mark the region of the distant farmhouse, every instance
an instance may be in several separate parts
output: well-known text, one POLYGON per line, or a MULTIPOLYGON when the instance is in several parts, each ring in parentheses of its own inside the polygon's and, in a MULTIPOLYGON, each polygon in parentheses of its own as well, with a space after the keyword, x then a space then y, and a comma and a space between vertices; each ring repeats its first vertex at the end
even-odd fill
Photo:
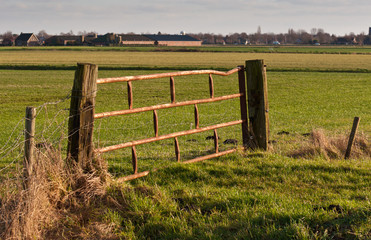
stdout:
POLYGON ((160 34, 156 35, 142 35, 154 41, 154 45, 167 46, 201 46, 201 41, 187 35, 165 35, 160 34))
POLYGON ((15 40, 16 38, 12 36, 7 36, 9 37, 1 37, 0 40, 0 46, 14 46, 15 42, 15 40))
POLYGON ((202 42, 203 41, 199 40, 187 35, 178 35, 160 34, 154 35, 150 34, 146 34, 144 35, 121 35, 122 39, 122 45, 145 45, 168 46, 201 46, 202 42))
POLYGON ((63 36, 53 36, 46 39, 44 44, 47 46, 59 46, 76 45, 83 45, 84 40, 84 36, 65 36, 61 35, 63 36))
POLYGON ((39 46, 40 44, 39 39, 32 33, 21 33, 15 40, 15 46, 39 46))
POLYGON ((121 34, 122 40, 122 44, 125 45, 153 45, 155 44, 155 40, 151 39, 144 35, 127 34, 123 34, 122 36, 121 34))
POLYGON ((112 33, 108 33, 104 35, 98 35, 97 38, 91 40, 90 45, 99 46, 113 46, 122 45, 121 40, 122 42, 122 38, 120 35, 112 33))
POLYGON ((98 38, 98 36, 97 34, 93 34, 93 35, 82 36, 66 35, 62 35, 52 36, 46 39, 45 41, 45 45, 48 46, 64 46, 83 45, 91 45, 91 41, 98 38))

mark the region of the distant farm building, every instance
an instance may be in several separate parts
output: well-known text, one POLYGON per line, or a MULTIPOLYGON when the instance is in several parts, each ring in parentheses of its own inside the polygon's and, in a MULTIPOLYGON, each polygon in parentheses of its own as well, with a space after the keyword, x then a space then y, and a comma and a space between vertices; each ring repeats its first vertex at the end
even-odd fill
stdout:
POLYGON ((155 41, 155 45, 164 46, 201 46, 202 42, 202 41, 199 40, 188 35, 167 35, 160 34, 156 35, 142 35, 144 36, 155 41))
POLYGON ((92 40, 91 41, 92 45, 97 46, 113 46, 120 45, 121 43, 121 36, 113 33, 108 33, 104 35, 100 35, 96 38, 92 40))
POLYGON ((3 37, 1 42, 0 45, 1 46, 14 46, 15 44, 15 40, 16 38, 12 36, 6 36, 8 37, 3 37))
POLYGON ((131 35, 121 35, 122 39, 122 44, 125 45, 147 45, 170 46, 201 46, 202 41, 199 40, 187 35, 169 35, 165 34, 165 35, 161 34, 153 35, 148 34, 144 35, 137 35, 133 34, 131 35))
POLYGON ((123 34, 122 36, 121 34, 122 40, 122 44, 125 45, 153 45, 155 44, 155 40, 149 38, 143 35, 129 34, 123 34))
POLYGON ((82 45, 84 41, 84 36, 72 36, 68 35, 66 36, 52 36, 45 40, 45 45, 50 46, 59 46, 76 45, 82 45))
POLYGON ((334 44, 341 45, 353 45, 357 44, 357 39, 353 37, 354 38, 338 37, 334 42, 334 44))
POLYGON ((92 44, 92 40, 96 39, 99 36, 96 34, 92 34, 94 35, 81 36, 67 35, 60 35, 52 36, 45 40, 45 45, 50 46, 73 46, 86 45, 90 45, 92 44))
POLYGON ((120 34, 108 33, 104 35, 78 36, 69 35, 65 36, 53 36, 45 40, 45 45, 50 46, 83 45, 104 46, 135 45, 147 45, 170 46, 201 46, 201 41, 190 36, 186 35, 167 35, 169 34, 161 35, 163 34, 154 35, 120 34))
POLYGON ((38 46, 40 45, 39 40, 33 33, 21 33, 15 40, 15 45, 18 46, 38 46))

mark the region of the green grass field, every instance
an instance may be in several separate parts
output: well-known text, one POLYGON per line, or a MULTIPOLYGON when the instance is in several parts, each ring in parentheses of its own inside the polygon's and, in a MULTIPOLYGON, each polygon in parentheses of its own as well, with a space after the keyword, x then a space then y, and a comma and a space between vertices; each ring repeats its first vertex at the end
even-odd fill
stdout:
POLYGON ((77 62, 92 62, 104 68, 116 68, 120 69, 137 68, 151 69, 166 68, 168 69, 181 68, 191 69, 196 68, 215 68, 230 69, 242 64, 247 60, 254 59, 265 59, 268 69, 280 71, 284 70, 311 71, 336 71, 371 72, 371 54, 350 54, 344 55, 340 54, 311 54, 281 53, 277 54, 267 53, 231 52, 153 52, 109 51, 71 51, 61 50, 47 51, 43 50, 21 51, 6 51, 1 51, 0 68, 5 69, 17 67, 21 69, 28 67, 37 67, 45 69, 56 68, 66 68, 70 69, 75 66, 77 62))
POLYGON ((61 46, 55 47, 34 47, 30 48, 24 47, 4 47, 0 48, 0 51, 51 51, 92 51, 107 51, 114 52, 112 51, 153 52, 170 52, 168 51, 177 52, 231 52, 264 53, 303 53, 326 54, 371 54, 371 46, 351 46, 337 45, 339 46, 331 45, 318 46, 302 45, 295 45, 267 46, 262 45, 260 46, 256 45, 242 46, 234 45, 236 46, 204 45, 200 47, 167 47, 163 46, 159 47, 149 46, 135 46, 113 47, 83 47, 79 46, 71 47, 65 47, 61 46))
MULTIPOLYGON (((168 166, 146 177, 108 189, 108 195, 115 197, 122 208, 114 207, 102 210, 103 214, 90 213, 93 219, 114 226, 115 234, 123 239, 365 239, 371 238, 370 171, 370 156, 347 161, 340 159, 327 160, 321 155, 308 158, 292 158, 287 155, 309 140, 301 135, 316 129, 324 129, 329 136, 348 134, 355 116, 361 117, 359 132, 371 136, 371 57, 369 48, 327 48, 320 46, 325 53, 348 52, 357 54, 313 54, 314 48, 279 48, 286 53, 268 53, 268 48, 262 53, 249 53, 239 48, 203 48, 204 52, 152 52, 145 48, 138 51, 92 48, 16 49, 0 48, 0 146, 5 146, 13 130, 17 125, 15 137, 22 133, 23 121, 26 106, 39 106, 47 102, 55 102, 66 97, 71 90, 74 76, 73 66, 78 62, 91 62, 103 67, 99 72, 99 78, 175 71, 182 69, 231 69, 249 59, 265 59, 267 64, 268 88, 270 115, 270 139, 275 141, 267 153, 241 151, 231 155, 191 165, 180 165, 175 162, 173 141, 164 141, 138 147, 139 171, 168 166), (283 130, 289 135, 279 135, 283 130)), ((152 113, 144 113, 128 117, 117 117, 95 121, 95 141, 98 147, 153 136, 152 113)), ((51 104, 38 109, 37 130, 43 138, 58 142, 61 134, 65 137, 69 103, 68 99, 57 104, 51 104)), ((149 82, 134 82, 134 107, 170 102, 169 79, 160 79, 149 82)), ((127 109, 126 84, 98 85, 96 112, 127 109)), ((234 100, 220 103, 199 106, 202 126, 239 119, 239 102, 234 100)), ((183 107, 172 110, 159 110, 160 134, 193 128, 193 107, 183 107)), ((176 77, 177 101, 208 97, 208 76, 176 77)), ((182 159, 189 159, 212 150, 213 142, 203 140, 212 132, 179 138, 182 159)), ((114 176, 123 176, 131 173, 131 157, 129 148, 104 155, 109 163, 109 169, 114 176)), ((215 96, 238 92, 237 75, 229 77, 215 77, 215 96)), ((231 137, 241 141, 240 126, 220 130, 221 141, 231 137)), ((78 222, 63 220, 65 226, 71 224, 82 232, 88 226, 78 222)), ((0 158, 0 170, 15 160, 8 156, 0 158)), ((221 144, 221 148, 234 147, 221 144)), ((64 152, 66 147, 62 139, 64 152)))

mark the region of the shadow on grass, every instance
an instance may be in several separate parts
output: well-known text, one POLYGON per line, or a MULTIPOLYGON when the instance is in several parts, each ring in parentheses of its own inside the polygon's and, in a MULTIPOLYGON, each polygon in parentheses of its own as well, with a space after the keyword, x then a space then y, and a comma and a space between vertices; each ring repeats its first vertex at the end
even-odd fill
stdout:
POLYGON ((193 214, 184 214, 186 219, 180 221, 178 226, 173 223, 152 221, 151 219, 147 219, 148 222, 144 224, 141 232, 143 239, 151 238, 166 239, 370 239, 371 235, 370 232, 364 234, 358 233, 356 228, 366 224, 368 216, 370 218, 370 211, 366 210, 352 210, 344 214, 337 215, 330 219, 323 221, 318 221, 317 217, 306 219, 305 215, 271 214, 262 214, 255 217, 244 216, 234 220, 232 215, 227 213, 224 204, 220 202, 209 202, 210 206, 215 204, 211 211, 200 211, 202 216, 194 218, 193 214), (227 220, 214 215, 217 213, 227 216, 227 220), (182 226, 182 224, 187 223, 189 226, 182 226))

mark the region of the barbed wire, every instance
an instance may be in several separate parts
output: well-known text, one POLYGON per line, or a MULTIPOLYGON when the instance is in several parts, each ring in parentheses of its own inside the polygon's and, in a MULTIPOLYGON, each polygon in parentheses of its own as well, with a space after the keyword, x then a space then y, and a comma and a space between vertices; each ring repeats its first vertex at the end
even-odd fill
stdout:
MULTIPOLYGON (((143 115, 126 116, 120 120, 115 117, 99 119, 95 120, 94 141, 97 147, 120 143, 154 136, 154 125, 151 110, 143 115)), ((47 102, 36 107, 37 129, 35 140, 40 141, 47 142, 51 144, 59 144, 64 141, 77 132, 67 132, 67 126, 70 119, 78 115, 70 116, 70 109, 63 104, 75 97, 69 92, 62 98, 53 102, 47 102)), ((184 106, 179 108, 183 108, 188 110, 180 110, 181 114, 173 110, 158 110, 159 122, 159 133, 170 133, 178 131, 187 130, 195 128, 194 115, 193 106, 184 106)), ((23 159, 24 133, 23 127, 21 123, 25 121, 25 118, 21 118, 17 123, 7 140, 0 150, 0 163, 6 162, 6 166, 0 169, 0 173, 12 167, 16 163, 23 159)), ((199 111, 200 126, 205 126, 238 119, 240 117, 239 108, 239 104, 235 103, 226 104, 218 102, 216 103, 207 103, 212 110, 205 111, 199 111)), ((117 89, 116 95, 126 97, 122 87, 117 89)), ((168 103, 163 99, 159 99, 158 104, 168 103)), ((94 106, 89 106, 83 111, 91 111, 94 106)), ((146 105, 142 101, 137 105, 146 105)))
MULTIPOLYGON (((22 117, 16 124, 10 134, 5 143, 0 150, 0 162, 6 165, 0 169, 0 174, 6 170, 11 168, 20 161, 23 161, 24 149, 24 124, 27 117, 22 117)), ((47 139, 48 142, 53 142, 50 136, 53 136, 58 131, 62 129, 65 124, 67 118, 65 118, 56 128, 55 123, 59 124, 57 120, 61 113, 70 109, 59 109, 56 114, 54 114, 51 121, 48 117, 48 106, 52 105, 57 107, 57 105, 65 102, 71 98, 71 94, 69 93, 62 98, 54 102, 48 102, 41 105, 35 107, 36 111, 36 117, 39 121, 42 114, 46 116, 41 131, 37 132, 36 133, 35 139, 39 140, 43 140, 47 139), (54 130, 50 133, 48 138, 45 133, 53 129, 54 130), (44 112, 40 110, 44 108, 44 112)))

